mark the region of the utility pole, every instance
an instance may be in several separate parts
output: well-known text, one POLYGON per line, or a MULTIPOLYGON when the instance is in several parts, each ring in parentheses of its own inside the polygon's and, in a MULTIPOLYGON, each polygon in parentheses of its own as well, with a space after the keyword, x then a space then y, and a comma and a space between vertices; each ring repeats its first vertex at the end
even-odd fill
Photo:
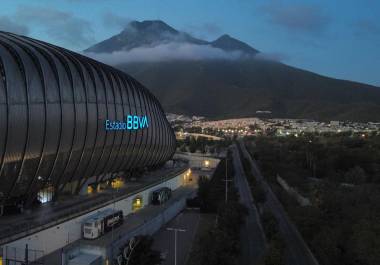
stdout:
MULTIPOLYGON (((113 217, 114 219, 114 215, 116 207, 116 201, 115 190, 113 187, 112 191, 113 203, 113 217)), ((112 224, 111 230, 111 234, 112 242, 113 244, 114 238, 114 224, 112 224)), ((116 191, 118 194, 118 188, 117 186, 116 191)))
POLYGON ((227 159, 228 159, 226 155, 225 163, 226 167, 225 172, 225 180, 221 180, 225 182, 225 200, 226 204, 228 200, 228 182, 233 181, 228 179, 227 164, 227 159))
POLYGON ((186 230, 185 229, 173 228, 167 228, 168 231, 174 231, 175 237, 175 244, 174 248, 175 260, 174 265, 177 265, 177 233, 180 232, 186 232, 186 230))
POLYGON ((29 265, 29 249, 28 244, 26 244, 25 251, 25 265, 29 265))

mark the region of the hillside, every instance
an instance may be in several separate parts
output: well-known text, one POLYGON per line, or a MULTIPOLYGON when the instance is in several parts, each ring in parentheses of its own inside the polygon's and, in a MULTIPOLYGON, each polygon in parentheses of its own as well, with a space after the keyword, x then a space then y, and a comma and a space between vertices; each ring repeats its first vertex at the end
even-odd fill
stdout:
POLYGON ((272 111, 272 117, 305 118, 324 120, 380 121, 380 88, 364 84, 321 76, 317 74, 292 67, 279 62, 261 59, 257 50, 242 42, 227 35, 223 35, 215 41, 209 42, 195 38, 186 33, 180 32, 160 21, 132 22, 129 27, 117 35, 91 47, 87 50, 91 55, 111 53, 121 51, 132 52, 137 49, 143 47, 151 50, 163 44, 174 43, 179 46, 184 43, 199 47, 213 48, 228 55, 235 51, 237 55, 231 59, 223 57, 201 59, 177 58, 169 60, 160 60, 136 61, 120 63, 116 66, 130 74, 149 88, 158 98, 167 112, 205 116, 211 118, 218 118, 255 116, 257 110, 267 110, 272 111))

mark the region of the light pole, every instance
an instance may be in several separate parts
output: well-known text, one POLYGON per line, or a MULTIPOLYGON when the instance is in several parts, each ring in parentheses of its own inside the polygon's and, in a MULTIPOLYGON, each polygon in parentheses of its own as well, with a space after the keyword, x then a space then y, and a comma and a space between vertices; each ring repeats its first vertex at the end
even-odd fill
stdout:
MULTIPOLYGON (((113 217, 114 217, 116 206, 116 202, 115 189, 113 189, 112 193, 113 197, 112 195, 113 199, 113 217)), ((113 239, 111 239, 113 243, 114 237, 114 226, 112 223, 111 232, 111 238, 113 239)), ((117 186, 116 191, 118 194, 118 188, 117 186)))
POLYGON ((174 241, 175 245, 174 248, 175 260, 174 265, 177 265, 177 233, 180 232, 186 232, 186 230, 185 229, 173 228, 167 228, 168 231, 174 231, 175 237, 175 243, 174 241))
POLYGON ((227 166, 227 158, 226 156, 225 165, 226 163, 225 176, 225 180, 221 180, 225 182, 225 201, 227 204, 228 198, 228 182, 233 181, 228 179, 227 166))

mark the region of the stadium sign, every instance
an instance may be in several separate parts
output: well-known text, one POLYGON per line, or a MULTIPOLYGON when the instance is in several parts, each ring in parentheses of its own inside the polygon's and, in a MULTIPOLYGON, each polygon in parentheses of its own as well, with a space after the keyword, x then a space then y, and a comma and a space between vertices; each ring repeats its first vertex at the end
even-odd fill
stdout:
POLYGON ((124 120, 123 121, 113 120, 108 120, 110 119, 105 120, 105 129, 108 130, 137 130, 147 128, 149 127, 148 117, 146 115, 142 116, 132 115, 126 115, 124 120))

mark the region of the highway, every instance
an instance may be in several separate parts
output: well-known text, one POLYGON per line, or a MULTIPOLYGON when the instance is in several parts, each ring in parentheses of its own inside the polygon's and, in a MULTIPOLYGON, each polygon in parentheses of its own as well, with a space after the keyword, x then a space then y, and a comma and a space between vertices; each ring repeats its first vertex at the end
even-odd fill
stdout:
POLYGON ((261 225, 259 214, 255 206, 250 188, 244 172, 237 147, 234 145, 231 149, 233 153, 233 160, 235 171, 235 184, 238 189, 240 195, 240 199, 241 203, 247 207, 248 211, 248 215, 244 226, 241 230, 241 240, 242 244, 241 255, 241 259, 239 264, 246 265, 258 264, 258 263, 265 253, 266 247, 266 241, 264 232, 261 225))
POLYGON ((295 225, 291 221, 287 215, 283 207, 262 175, 255 161, 251 157, 246 148, 243 142, 240 139, 239 144, 242 150, 244 157, 247 158, 251 165, 251 170, 257 181, 262 183, 262 186, 266 193, 266 200, 265 207, 271 210, 278 222, 280 231, 287 246, 288 253, 287 258, 287 264, 292 265, 318 265, 318 262, 303 239, 295 225))

